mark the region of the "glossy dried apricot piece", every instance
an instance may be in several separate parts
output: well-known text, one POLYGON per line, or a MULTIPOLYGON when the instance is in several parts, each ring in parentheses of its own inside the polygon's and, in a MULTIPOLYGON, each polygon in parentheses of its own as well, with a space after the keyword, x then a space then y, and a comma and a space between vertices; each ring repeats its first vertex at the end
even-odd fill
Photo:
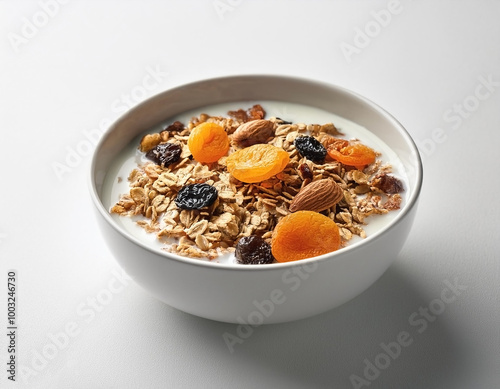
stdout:
POLYGON ((319 213, 311 211, 299 211, 285 217, 278 222, 273 232, 271 246, 273 255, 278 262, 289 262, 321 255, 338 250, 340 247, 340 236, 339 229, 335 222, 329 218, 319 213))
POLYGON ((215 123, 205 122, 192 129, 192 130, 188 139, 188 147, 195 160, 200 162, 207 163, 216 162, 227 153, 230 144, 228 136, 223 127, 215 123))
POLYGON ((376 154, 374 150, 369 147, 359 143, 351 144, 341 147, 335 147, 335 144, 329 147, 327 151, 330 157, 344 164, 349 166, 353 166, 360 170, 362 170, 365 166, 370 164, 374 162, 376 158, 376 154))
POLYGON ((226 160, 227 170, 237 179, 246 183, 254 183, 266 180, 279 173, 285 168, 289 161, 289 156, 287 152, 282 149, 269 144, 258 144, 239 150, 231 154, 226 160))

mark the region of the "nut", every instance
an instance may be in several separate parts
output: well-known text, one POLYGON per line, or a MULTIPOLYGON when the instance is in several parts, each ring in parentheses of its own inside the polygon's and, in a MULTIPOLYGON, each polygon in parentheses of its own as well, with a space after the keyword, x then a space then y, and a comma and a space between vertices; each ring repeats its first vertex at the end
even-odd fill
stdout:
POLYGON ((148 152, 160 143, 162 139, 159 133, 153 133, 155 134, 150 134, 146 135, 141 139, 140 144, 140 148, 139 146, 140 151, 144 152, 148 152))
POLYGON ((259 120, 253 120, 240 125, 233 134, 232 137, 233 141, 238 145, 242 147, 248 147, 260 143, 265 143, 269 137, 274 136, 274 123, 268 120, 261 119, 259 120))
POLYGON ((292 212, 302 210, 306 210, 320 212, 333 206, 339 202, 343 197, 343 190, 336 182, 331 179, 323 179, 316 181, 314 181, 304 187, 295 197, 291 203, 289 209, 292 212))

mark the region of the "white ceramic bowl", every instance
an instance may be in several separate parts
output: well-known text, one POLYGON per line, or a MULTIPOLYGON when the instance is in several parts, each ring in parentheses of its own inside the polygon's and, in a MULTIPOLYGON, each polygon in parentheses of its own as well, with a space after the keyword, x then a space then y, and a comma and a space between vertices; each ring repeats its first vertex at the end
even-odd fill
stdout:
POLYGON ((125 271, 140 285, 158 299, 173 307, 200 317, 227 322, 253 324, 288 322, 321 313, 341 305, 364 291, 380 277, 396 258, 405 241, 413 221, 422 181, 422 166, 416 146, 401 124, 383 109, 366 99, 345 89, 320 82, 288 77, 256 75, 218 78, 193 83, 160 93, 134 108, 117 120, 104 135, 96 148, 91 165, 90 187, 103 237, 125 271), (386 227, 362 241, 333 253, 292 263, 279 263, 267 265, 231 265, 207 262, 155 251, 116 225, 100 198, 106 172, 116 155, 137 135, 177 114, 212 104, 248 100, 252 101, 275 100, 314 106, 341 116, 369 129, 396 152, 405 165, 408 181, 405 203, 396 218, 386 227))

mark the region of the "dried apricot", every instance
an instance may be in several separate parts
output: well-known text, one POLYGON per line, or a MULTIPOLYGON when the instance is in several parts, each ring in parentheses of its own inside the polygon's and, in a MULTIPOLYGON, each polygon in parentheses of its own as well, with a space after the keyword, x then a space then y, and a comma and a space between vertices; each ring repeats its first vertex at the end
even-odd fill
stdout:
POLYGON ((188 147, 195 160, 205 163, 215 162, 227 153, 229 146, 229 139, 227 134, 223 127, 215 123, 205 122, 193 128, 188 139, 188 147))
POLYGON ((273 232, 271 244, 273 257, 279 262, 286 262, 298 260, 321 255, 338 250, 340 246, 340 236, 339 229, 335 222, 329 218, 319 213, 312 211, 299 211, 285 217, 278 222, 273 232))
POLYGON ((246 183, 254 183, 266 180, 279 173, 285 168, 289 161, 289 156, 287 152, 282 149, 269 144, 258 144, 239 150, 229 155, 226 161, 228 171, 237 179, 246 183))
POLYGON ((344 165, 353 166, 360 170, 363 170, 365 166, 370 164, 374 162, 376 158, 376 154, 374 150, 369 147, 359 143, 350 144, 346 146, 339 142, 333 144, 329 147, 327 151, 330 157, 344 164, 344 165))

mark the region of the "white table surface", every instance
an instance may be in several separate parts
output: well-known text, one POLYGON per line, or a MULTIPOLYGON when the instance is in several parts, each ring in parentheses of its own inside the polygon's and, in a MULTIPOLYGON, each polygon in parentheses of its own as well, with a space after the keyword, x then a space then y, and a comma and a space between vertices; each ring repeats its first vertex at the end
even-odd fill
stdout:
POLYGON ((248 0, 170 1, 13 1, 0 1, 0 125, 1 153, 0 286, 0 349, 0 388, 430 388, 491 389, 500 387, 499 199, 500 111, 500 1, 355 1, 252 1, 248 0), (160 303, 123 275, 97 230, 87 188, 90 153, 86 136, 96 136, 128 106, 171 87, 203 78, 244 73, 263 73, 293 75, 339 84, 372 99, 397 117, 419 143, 424 158, 424 184, 417 217, 409 239, 393 265, 368 291, 336 310, 298 322, 260 327, 231 354, 221 335, 237 327, 194 317, 160 303), (7 380, 7 270, 17 269, 17 383, 7 380), (406 331, 412 342, 387 362, 381 343, 392 344, 406 331), (378 373, 365 367, 376 362, 387 365, 378 373), (425 316, 429 307, 440 314, 425 316), (363 40, 362 29, 373 35, 363 40))

